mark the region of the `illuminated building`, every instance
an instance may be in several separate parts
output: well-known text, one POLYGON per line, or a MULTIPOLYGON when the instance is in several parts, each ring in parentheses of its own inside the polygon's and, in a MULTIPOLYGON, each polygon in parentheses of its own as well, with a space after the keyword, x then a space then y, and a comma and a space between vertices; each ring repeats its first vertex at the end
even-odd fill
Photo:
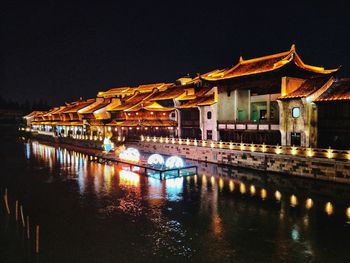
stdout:
POLYGON ((160 83, 141 85, 134 87, 119 87, 99 92, 96 98, 72 102, 45 112, 34 112, 26 116, 27 125, 36 130, 56 136, 80 138, 84 136, 91 138, 104 138, 108 131, 112 134, 111 140, 116 142, 118 138, 139 139, 141 135, 152 137, 172 137, 245 143, 291 145, 309 147, 343 146, 347 147, 350 142, 344 138, 350 122, 343 122, 336 108, 342 106, 344 110, 342 116, 346 121, 350 98, 349 86, 350 80, 337 80, 335 74, 339 69, 330 70, 305 64, 299 56, 294 45, 288 51, 251 59, 240 58, 237 64, 227 69, 216 69, 204 74, 198 74, 195 78, 185 77, 181 78, 172 83, 160 83), (334 117, 330 126, 327 115, 330 111, 337 115, 336 122, 334 117), (329 141, 330 137, 334 139, 339 137, 340 142, 329 141))

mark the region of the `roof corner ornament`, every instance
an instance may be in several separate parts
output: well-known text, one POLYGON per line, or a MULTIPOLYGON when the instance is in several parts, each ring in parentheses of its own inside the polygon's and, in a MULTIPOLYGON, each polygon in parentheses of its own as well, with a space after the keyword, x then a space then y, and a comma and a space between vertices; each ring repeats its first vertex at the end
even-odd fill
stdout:
POLYGON ((295 44, 292 44, 290 51, 296 52, 295 51, 296 49, 295 44))
POLYGON ((241 56, 240 55, 239 61, 240 63, 244 61, 243 57, 241 56))

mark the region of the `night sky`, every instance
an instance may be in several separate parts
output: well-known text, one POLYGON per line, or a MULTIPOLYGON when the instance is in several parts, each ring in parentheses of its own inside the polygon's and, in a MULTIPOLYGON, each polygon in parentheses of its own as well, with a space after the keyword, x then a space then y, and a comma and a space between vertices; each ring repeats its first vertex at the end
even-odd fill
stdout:
POLYGON ((57 105, 83 97, 88 98, 94 97, 98 91, 105 90, 113 87, 161 82, 171 82, 186 74, 204 73, 216 68, 225 68, 237 63, 240 55, 246 59, 288 50, 292 43, 296 44, 297 51, 305 62, 309 64, 329 68, 342 67, 340 75, 350 77, 350 19, 346 2, 303 1, 298 4, 294 1, 279 1, 274 3, 266 1, 236 1, 222 2, 218 1, 198 2, 165 1, 161 4, 143 0, 143 4, 132 1, 71 1, 6 1, 0 5, 1 20, 0 95, 5 98, 19 101, 39 99, 45 99, 52 105, 57 105))

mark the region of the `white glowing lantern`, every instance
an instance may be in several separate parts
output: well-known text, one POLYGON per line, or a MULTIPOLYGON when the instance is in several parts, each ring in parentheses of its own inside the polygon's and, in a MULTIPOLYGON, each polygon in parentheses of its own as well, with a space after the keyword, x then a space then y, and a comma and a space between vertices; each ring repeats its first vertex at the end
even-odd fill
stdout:
POLYGON ((150 155, 147 161, 148 164, 151 165, 158 165, 160 166, 164 164, 164 160, 163 156, 162 156, 158 154, 154 154, 150 155))
POLYGON ((121 152, 119 156, 120 159, 123 160, 134 162, 139 162, 140 158, 140 154, 138 150, 134 148, 127 148, 127 149, 121 152))
POLYGON ((181 158, 177 156, 172 156, 167 159, 165 164, 167 168, 173 169, 174 168, 182 168, 184 166, 184 162, 183 162, 182 158, 181 158))

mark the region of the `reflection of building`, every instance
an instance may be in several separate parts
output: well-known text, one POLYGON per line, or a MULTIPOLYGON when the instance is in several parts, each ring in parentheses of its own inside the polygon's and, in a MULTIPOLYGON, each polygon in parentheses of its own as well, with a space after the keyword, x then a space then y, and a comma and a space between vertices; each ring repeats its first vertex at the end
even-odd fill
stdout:
POLYGON ((59 136, 72 136, 76 135, 103 136, 109 131, 114 136, 124 136, 130 139, 137 139, 140 135, 157 136, 164 136, 212 140, 304 146, 308 147, 325 146, 337 146, 348 145, 347 126, 348 102, 350 98, 348 94, 350 80, 338 80, 333 76, 338 69, 330 70, 305 64, 298 55, 294 45, 288 51, 267 56, 246 60, 241 57, 236 65, 228 69, 216 70, 192 78, 186 77, 178 79, 175 83, 161 83, 142 85, 135 87, 120 87, 97 93, 96 99, 80 100, 52 109, 46 113, 35 112, 26 117, 29 125, 36 129, 50 131, 59 136), (338 110, 339 106, 343 109, 340 114, 338 110))

